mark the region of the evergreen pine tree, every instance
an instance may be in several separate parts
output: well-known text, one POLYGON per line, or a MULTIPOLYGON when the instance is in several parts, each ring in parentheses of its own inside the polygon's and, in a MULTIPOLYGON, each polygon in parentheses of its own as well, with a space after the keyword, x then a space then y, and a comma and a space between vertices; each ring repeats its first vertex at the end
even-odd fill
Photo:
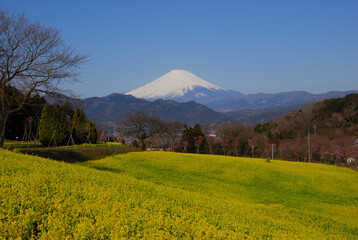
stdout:
POLYGON ((73 121, 72 130, 73 136, 76 143, 76 144, 80 144, 85 142, 89 139, 90 143, 96 143, 97 141, 98 136, 97 131, 95 127, 95 124, 90 121, 85 115, 83 111, 83 110, 77 108, 74 113, 73 117, 73 121))
POLYGON ((73 122, 72 129, 73 137, 77 145, 85 142, 87 138, 90 126, 90 124, 82 110, 77 108, 74 113, 73 118, 73 122))
POLYGON ((202 142, 200 144, 200 150, 204 149, 203 148, 205 139, 204 138, 204 133, 203 133, 200 125, 198 124, 194 125, 194 127, 190 127, 188 128, 186 124, 184 124, 182 138, 182 142, 188 141, 187 150, 188 153, 193 153, 197 152, 196 142, 200 137, 202 138, 202 142))
POLYGON ((98 134, 94 123, 91 122, 90 127, 90 131, 89 136, 91 143, 95 144, 96 142, 97 144, 98 134))
POLYGON ((59 110, 57 107, 49 105, 50 104, 45 104, 42 113, 39 125, 39 134, 40 142, 44 145, 46 145, 50 143, 56 143, 56 145, 63 145, 65 144, 68 137, 68 130, 66 124, 62 121, 60 116, 59 115, 59 110))

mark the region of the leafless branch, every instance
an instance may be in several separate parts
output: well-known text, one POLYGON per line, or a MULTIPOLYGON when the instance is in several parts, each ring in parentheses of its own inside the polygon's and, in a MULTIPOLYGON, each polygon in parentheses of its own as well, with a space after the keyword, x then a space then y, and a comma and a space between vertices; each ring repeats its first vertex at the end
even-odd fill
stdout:
POLYGON ((78 72, 79 66, 87 60, 86 56, 76 54, 74 49, 66 45, 61 36, 60 31, 40 25, 39 23, 32 23, 26 18, 24 14, 9 14, 8 12, 0 10, 0 103, 1 108, 0 121, 0 148, 3 143, 6 124, 6 120, 10 114, 20 110, 30 96, 35 93, 42 92, 61 92, 64 90, 59 87, 63 82, 69 82, 78 80, 78 72), (11 91, 15 89, 21 94, 11 95, 11 91))

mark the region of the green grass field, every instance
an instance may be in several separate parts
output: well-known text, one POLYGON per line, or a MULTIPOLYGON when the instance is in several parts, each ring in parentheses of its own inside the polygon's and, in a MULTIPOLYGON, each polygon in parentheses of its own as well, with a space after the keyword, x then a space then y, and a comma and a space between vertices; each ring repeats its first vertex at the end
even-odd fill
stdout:
POLYGON ((0 150, 0 238, 83 239, 227 239, 358 239, 358 173, 349 169, 325 165, 278 161, 267 162, 262 159, 252 159, 216 156, 157 152, 136 152, 109 157, 99 160, 72 164, 0 150))

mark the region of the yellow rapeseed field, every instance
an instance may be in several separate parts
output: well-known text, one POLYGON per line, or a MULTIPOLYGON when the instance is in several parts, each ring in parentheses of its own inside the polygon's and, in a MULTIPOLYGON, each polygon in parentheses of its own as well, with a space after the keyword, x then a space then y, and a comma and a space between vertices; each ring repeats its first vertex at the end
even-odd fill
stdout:
POLYGON ((358 203, 358 174, 352 170, 322 165, 304 164, 275 161, 269 164, 260 159, 247 159, 202 155, 142 152, 119 155, 100 160, 77 164, 72 164, 0 150, 0 239, 187 239, 358 239, 358 219, 357 215, 358 203), (307 201, 306 205, 300 201, 307 201))

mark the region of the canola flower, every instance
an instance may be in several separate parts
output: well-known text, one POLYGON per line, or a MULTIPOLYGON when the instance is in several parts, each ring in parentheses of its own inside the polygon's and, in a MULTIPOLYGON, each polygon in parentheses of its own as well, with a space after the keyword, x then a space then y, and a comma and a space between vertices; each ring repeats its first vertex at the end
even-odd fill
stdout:
MULTIPOLYGON (((86 163, 86 166, 71 164, 0 150, 0 239, 168 239, 357 239, 357 216, 352 216, 352 223, 348 220, 343 221, 315 213, 305 212, 279 204, 267 204, 244 201, 231 194, 218 191, 214 188, 210 193, 205 186, 206 182, 201 182, 204 186, 200 189, 196 183, 192 189, 188 188, 185 182, 165 175, 161 181, 152 170, 153 176, 143 170, 147 177, 141 178, 124 168, 110 168, 108 164, 120 166, 127 164, 123 159, 127 158, 135 166, 140 165, 157 169, 160 162, 169 172, 171 167, 183 168, 184 173, 187 167, 179 164, 172 166, 175 161, 186 161, 193 172, 187 174, 199 175, 194 170, 198 167, 201 159, 194 155, 172 155, 164 153, 132 153, 86 163), (99 169, 90 168, 95 166, 99 169)), ((352 197, 347 197, 344 206, 349 211, 356 211, 358 202, 352 202, 352 197)), ((228 160, 219 157, 217 160, 206 157, 213 169, 228 160)), ((221 176, 223 181, 227 179, 225 167, 212 173, 221 176)), ((357 179, 357 173, 348 171, 345 176, 357 179)), ((221 185, 220 180, 216 184, 221 185)))

